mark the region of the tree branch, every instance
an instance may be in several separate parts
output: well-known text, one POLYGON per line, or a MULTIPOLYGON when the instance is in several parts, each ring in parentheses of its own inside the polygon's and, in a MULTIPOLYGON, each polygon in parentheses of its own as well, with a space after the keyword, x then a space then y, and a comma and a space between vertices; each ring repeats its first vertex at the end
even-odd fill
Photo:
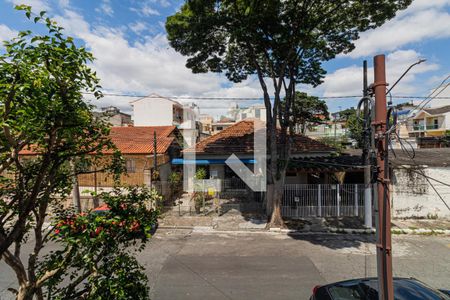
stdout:
POLYGON ((59 265, 59 267, 55 268, 56 269, 46 271, 36 282, 35 286, 37 287, 35 288, 41 288, 45 282, 62 271, 63 271, 66 266, 67 262, 72 258, 73 254, 72 250, 76 249, 72 246, 69 246, 69 247, 65 256, 63 260, 59 265))
POLYGON ((26 271, 21 261, 14 256, 9 250, 5 250, 2 255, 2 256, 7 264, 13 269, 20 285, 25 285, 27 282, 27 278, 26 271))

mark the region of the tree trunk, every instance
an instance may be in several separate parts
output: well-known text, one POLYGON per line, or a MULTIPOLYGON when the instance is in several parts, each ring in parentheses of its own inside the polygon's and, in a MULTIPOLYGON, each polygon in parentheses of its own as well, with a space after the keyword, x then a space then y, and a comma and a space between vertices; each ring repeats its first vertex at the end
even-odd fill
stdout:
POLYGON ((272 188, 272 205, 273 203, 272 210, 270 220, 270 227, 284 228, 285 226, 284 222, 282 217, 281 210, 282 199, 284 191, 284 176, 280 176, 283 178, 275 181, 272 188))
POLYGON ((16 300, 33 300, 33 292, 30 286, 26 285, 24 285, 19 287, 18 293, 16 297, 16 300))

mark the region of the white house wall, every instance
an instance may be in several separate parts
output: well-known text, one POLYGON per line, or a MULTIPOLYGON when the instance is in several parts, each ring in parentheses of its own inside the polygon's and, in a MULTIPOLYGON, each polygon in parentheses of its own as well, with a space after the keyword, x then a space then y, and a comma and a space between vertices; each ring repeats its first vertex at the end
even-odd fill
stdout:
POLYGON ((449 112, 445 114, 445 128, 448 130, 450 130, 450 112, 449 112))
MULTIPOLYGON (((395 218, 409 218, 414 217, 433 218, 437 217, 442 218, 450 218, 450 212, 443 202, 434 191, 425 178, 419 174, 410 170, 402 169, 393 169, 393 181, 391 197, 392 197, 392 216, 395 218)), ((444 182, 450 183, 450 168, 434 167, 432 168, 424 168, 422 169, 426 175, 444 182)), ((450 187, 436 182, 431 181, 437 190, 450 206, 450 187)))
POLYGON ((134 126, 169 126, 173 125, 173 102, 169 100, 162 98, 145 98, 135 102, 133 104, 134 126))

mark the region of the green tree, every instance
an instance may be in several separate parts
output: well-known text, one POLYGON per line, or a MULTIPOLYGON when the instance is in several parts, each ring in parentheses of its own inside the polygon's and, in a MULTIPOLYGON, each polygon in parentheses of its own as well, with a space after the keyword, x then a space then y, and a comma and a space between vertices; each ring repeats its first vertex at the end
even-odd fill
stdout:
POLYGON ((142 203, 144 197, 150 197, 149 192, 140 190, 99 195, 111 208, 111 212, 102 217, 89 214, 84 216, 65 211, 51 218, 50 208, 58 205, 70 195, 74 179, 79 173, 88 171, 90 166, 102 163, 103 171, 118 175, 123 167, 119 152, 106 162, 102 154, 105 150, 114 151, 114 147, 109 138, 109 127, 103 122, 94 118, 91 106, 84 101, 82 92, 87 91, 100 98, 98 80, 95 74, 87 65, 93 60, 91 53, 76 45, 72 38, 64 36, 60 27, 42 12, 38 15, 33 14, 30 7, 24 5, 16 7, 36 23, 43 24, 48 31, 48 35, 37 35, 29 31, 22 31, 12 41, 4 42, 5 50, 0 56, 0 257, 16 274, 17 288, 12 290, 18 299, 43 299, 46 288, 48 298, 83 298, 92 299, 107 298, 116 299, 133 298, 133 293, 138 289, 142 290, 135 298, 146 298, 146 289, 141 289, 145 281, 140 268, 132 256, 123 250, 129 243, 124 237, 127 231, 118 231, 109 225, 112 219, 124 225, 137 226, 129 236, 130 241, 138 241, 133 232, 139 231, 144 235, 139 237, 145 243, 150 228, 155 221, 155 211, 149 212, 142 203), (49 241, 56 242, 59 250, 44 258, 41 253, 49 241), (70 288, 55 287, 53 283, 68 276, 70 288), (45 227, 45 221, 64 222, 55 231, 45 227), (27 257, 21 251, 24 243, 32 244, 33 250, 27 257), (133 218, 143 216, 145 212, 149 215, 137 224, 133 218), (107 235, 100 227, 110 231, 107 235), (109 288, 105 288, 109 281, 109 288))
POLYGON ((339 112, 337 113, 339 114, 338 117, 339 120, 348 121, 351 116, 356 115, 356 109, 353 107, 346 109, 339 112))
POLYGON ((146 209, 149 205, 158 203, 162 198, 154 189, 150 190, 142 187, 130 187, 125 190, 117 188, 113 191, 97 195, 107 204, 110 209, 101 213, 77 214, 73 211, 60 208, 56 210, 56 215, 53 219, 53 230, 48 232, 49 239, 59 245, 61 249, 54 251, 47 255, 39 262, 37 270, 37 285, 41 284, 46 291, 45 296, 50 299, 148 299, 148 278, 143 272, 143 268, 128 251, 133 246, 138 250, 143 250, 146 242, 155 228, 157 211, 146 209))
MULTIPOLYGON (((294 100, 292 104, 292 118, 291 116, 292 123, 291 127, 298 128, 303 135, 308 127, 310 130, 314 125, 320 124, 329 119, 328 116, 328 108, 325 101, 321 100, 317 97, 313 96, 309 96, 303 92, 296 92, 294 100)), ((283 101, 281 106, 283 107, 285 101, 283 101)))
POLYGON ((283 195, 285 172, 289 162, 290 142, 288 129, 297 85, 301 83, 316 86, 320 84, 325 73, 322 67, 322 62, 332 59, 338 54, 347 53, 354 49, 354 42, 359 36, 360 32, 375 28, 394 17, 397 11, 406 8, 412 0, 348 1, 333 1, 279 0, 241 0, 237 1, 187 0, 177 13, 167 18, 166 27, 170 44, 175 50, 188 57, 186 66, 195 73, 210 72, 224 72, 228 79, 234 82, 239 82, 256 73, 261 86, 267 111, 268 149, 270 157, 268 168, 268 175, 267 210, 271 213, 270 226, 284 226, 281 214, 281 200, 283 195), (284 110, 281 106, 281 94, 285 95, 284 110), (269 94, 269 83, 273 89, 273 100, 269 94), (277 122, 281 128, 277 137, 277 122))
POLYGON ((347 125, 349 132, 349 137, 357 141, 358 147, 362 147, 364 142, 364 124, 363 120, 357 117, 355 109, 354 112, 350 114, 349 115, 347 119, 347 125))

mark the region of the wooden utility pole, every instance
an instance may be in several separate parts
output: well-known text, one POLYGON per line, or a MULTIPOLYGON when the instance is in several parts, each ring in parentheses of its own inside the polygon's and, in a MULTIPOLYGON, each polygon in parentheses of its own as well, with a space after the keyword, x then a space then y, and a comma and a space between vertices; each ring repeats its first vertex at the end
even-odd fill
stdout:
POLYGON ((388 153, 386 134, 387 128, 386 86, 385 59, 385 55, 378 55, 374 57, 374 82, 372 86, 375 94, 375 119, 374 123, 377 157, 377 171, 378 211, 377 234, 377 251, 379 290, 379 299, 384 300, 394 300, 393 287, 392 264, 391 224, 390 211, 389 176, 388 153))

